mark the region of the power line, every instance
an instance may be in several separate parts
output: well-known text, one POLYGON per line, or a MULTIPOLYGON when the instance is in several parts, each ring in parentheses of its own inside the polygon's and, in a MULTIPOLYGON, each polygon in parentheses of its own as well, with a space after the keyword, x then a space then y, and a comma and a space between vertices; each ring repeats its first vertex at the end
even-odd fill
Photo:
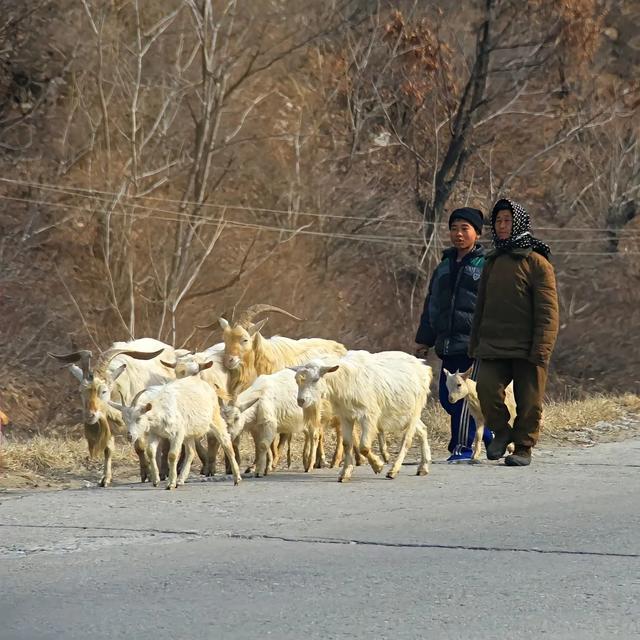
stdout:
MULTIPOLYGON (((267 213, 287 215, 299 215, 315 217, 361 221, 372 224, 385 223, 408 224, 423 226, 448 226, 448 222, 434 222, 414 219, 378 218, 371 218, 364 216, 347 216, 335 214, 305 211, 295 211, 225 203, 199 203, 194 201, 180 200, 150 196, 134 196, 101 190, 76 187, 52 185, 47 183, 32 182, 0 177, 0 181, 16 185, 52 191, 76 197, 90 198, 104 202, 109 202, 114 198, 130 200, 139 199, 178 204, 182 206, 188 205, 206 208, 228 209, 256 213, 267 213)), ((640 233, 640 230, 628 230, 612 227, 552 227, 538 226, 534 231, 611 232, 640 233)), ((135 204, 130 206, 163 211, 180 215, 190 215, 179 211, 169 211, 143 205, 135 204)))
MULTIPOLYGON (((297 229, 265 225, 227 219, 222 217, 218 218, 212 218, 200 217, 199 224, 216 225, 223 223, 230 226, 287 233, 293 236, 302 234, 369 242, 377 242, 389 244, 407 244, 418 247, 423 247, 421 243, 415 242, 410 238, 386 236, 377 236, 346 234, 315 231, 311 231, 304 228, 297 229)), ((0 195, 0 199, 77 210, 85 213, 89 213, 85 207, 32 199, 0 195)), ((154 214, 129 213, 114 211, 110 215, 129 216, 136 218, 152 219, 173 222, 186 222, 184 218, 179 217, 179 212, 166 212, 178 217, 161 216, 154 214)), ((151 209, 157 211, 159 209, 151 209)))
MULTIPOLYGON (((395 236, 360 234, 362 233, 308 231, 305 225, 299 228, 289 228, 259 223, 253 223, 221 217, 215 218, 183 212, 169 210, 135 204, 129 206, 133 209, 140 209, 151 212, 144 218, 151 218, 165 221, 184 222, 196 222, 206 224, 218 224, 223 221, 230 225, 234 226, 277 231, 294 234, 305 232, 310 235, 318 235, 366 241, 385 241, 393 243, 412 243, 416 246, 423 246, 423 243, 416 241, 416 236, 395 236), (156 212, 164 213, 174 217, 159 216, 156 212)), ((87 213, 94 213, 83 206, 15 196, 0 195, 0 199, 15 201, 32 204, 72 209, 87 213)), ((600 237, 594 238, 544 238, 550 243, 599 243, 608 242, 607 238, 600 237)), ((110 215, 118 215, 135 217, 144 217, 139 213, 132 211, 127 213, 123 212, 112 211, 110 215)), ((448 243, 448 235, 436 231, 438 239, 448 243)))
MULTIPOLYGON (((362 242, 369 242, 381 244, 408 246, 418 248, 424 248, 424 243, 414 241, 411 237, 375 236, 360 234, 359 235, 344 233, 313 231, 302 227, 297 229, 259 224, 227 219, 223 217, 215 218, 207 218, 203 216, 199 219, 200 224, 213 225, 217 226, 223 224, 236 227, 254 229, 289 234, 293 237, 297 235, 307 235, 362 242)), ((129 216, 134 218, 151 219, 172 222, 185 222, 184 215, 180 212, 164 211, 170 216, 161 216, 154 213, 143 214, 135 212, 127 213, 113 210, 110 215, 129 216)), ((12 196, 0 195, 0 199, 76 210, 86 213, 92 213, 82 206, 12 196)), ((640 252, 627 251, 623 252, 588 252, 569 251, 565 252, 553 252, 553 255, 588 256, 617 256, 640 255, 640 252)), ((163 211, 156 208, 133 205, 133 208, 141 208, 153 211, 163 211)), ((558 241, 582 243, 582 240, 565 240, 558 241)), ((598 238, 599 242, 604 241, 598 238)))

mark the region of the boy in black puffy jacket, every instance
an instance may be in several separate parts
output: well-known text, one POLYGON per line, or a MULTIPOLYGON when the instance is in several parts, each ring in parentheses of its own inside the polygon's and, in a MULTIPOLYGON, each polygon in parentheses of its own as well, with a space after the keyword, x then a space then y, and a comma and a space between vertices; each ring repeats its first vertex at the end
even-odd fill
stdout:
MULTIPOLYGON (((452 372, 468 370, 475 363, 467 354, 479 283, 484 263, 484 249, 477 243, 484 221, 482 212, 477 209, 465 207, 453 211, 449 219, 450 238, 453 246, 443 252, 443 259, 433 273, 416 337, 416 356, 425 358, 431 347, 435 347, 436 354, 443 360, 439 386, 440 403, 451 417, 451 439, 448 447, 451 454, 448 462, 464 462, 471 459, 476 426, 465 400, 453 404, 449 402, 444 369, 452 372)), ((484 430, 485 447, 493 437, 489 429, 484 430)), ((471 379, 475 379, 475 367, 471 379)))

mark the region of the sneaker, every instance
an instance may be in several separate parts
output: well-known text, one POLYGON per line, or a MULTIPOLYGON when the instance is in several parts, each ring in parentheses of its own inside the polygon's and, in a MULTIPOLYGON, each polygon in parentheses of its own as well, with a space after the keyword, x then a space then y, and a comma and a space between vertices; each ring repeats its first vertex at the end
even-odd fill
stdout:
POLYGON ((453 454, 447 458, 446 462, 451 464, 462 463, 469 463, 471 460, 472 452, 465 452, 463 453, 453 454))
POLYGON ((510 466, 526 466, 530 465, 531 461, 531 448, 523 446, 516 446, 513 454, 510 455, 505 458, 505 465, 510 466))
POLYGON ((505 455, 507 448, 511 441, 510 429, 502 434, 494 434, 494 438, 492 440, 486 447, 487 459, 492 460, 497 460, 505 455))

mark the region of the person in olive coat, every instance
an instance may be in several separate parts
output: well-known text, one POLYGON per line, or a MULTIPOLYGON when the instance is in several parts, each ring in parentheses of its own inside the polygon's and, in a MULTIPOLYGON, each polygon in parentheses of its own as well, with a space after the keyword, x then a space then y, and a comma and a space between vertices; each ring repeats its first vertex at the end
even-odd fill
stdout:
MULTIPOLYGON (((433 273, 416 337, 416 356, 424 358, 433 346, 442 363, 439 385, 439 401, 451 418, 451 436, 448 448, 450 453, 449 462, 470 462, 472 455, 472 446, 476 430, 476 426, 465 399, 451 404, 446 386, 445 370, 466 372, 474 363, 467 353, 478 288, 484 261, 484 250, 477 242, 483 228, 483 213, 477 209, 465 207, 453 211, 449 219, 450 238, 453 246, 444 251, 442 260, 433 273)), ((485 446, 491 441, 492 433, 488 427, 484 432, 485 446)), ((475 379, 473 371, 471 377, 475 379)))
POLYGON ((469 356, 478 360, 477 392, 484 417, 495 433, 494 439, 487 447, 487 458, 496 460, 504 456, 509 443, 514 442, 515 452, 505 458, 505 464, 512 466, 528 466, 531 461, 531 451, 539 437, 543 402, 549 362, 557 337, 559 326, 558 300, 554 270, 549 260, 550 247, 531 235, 529 215, 521 205, 509 199, 501 199, 494 206, 491 218, 494 249, 486 254, 470 339, 469 356), (509 413, 504 403, 506 387, 513 381, 517 411, 513 429, 509 425, 509 413))

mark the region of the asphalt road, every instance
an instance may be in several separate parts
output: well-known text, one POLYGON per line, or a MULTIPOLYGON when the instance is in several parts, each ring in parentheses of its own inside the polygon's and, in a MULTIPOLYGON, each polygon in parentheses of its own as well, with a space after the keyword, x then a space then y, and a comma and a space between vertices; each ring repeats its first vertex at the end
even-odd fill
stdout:
POLYGON ((236 488, 228 478, 207 482, 194 481, 173 492, 135 484, 78 490, 0 493, 0 639, 10 640, 122 638, 239 639, 262 637, 284 639, 383 638, 395 639, 448 638, 638 638, 640 634, 640 439, 587 449, 546 449, 538 453, 530 469, 510 468, 488 462, 475 466, 433 464, 430 477, 411 476, 416 467, 405 466, 397 480, 390 481, 366 468, 357 469, 351 484, 339 485, 332 469, 310 474, 282 472, 264 479, 248 479, 236 488))

